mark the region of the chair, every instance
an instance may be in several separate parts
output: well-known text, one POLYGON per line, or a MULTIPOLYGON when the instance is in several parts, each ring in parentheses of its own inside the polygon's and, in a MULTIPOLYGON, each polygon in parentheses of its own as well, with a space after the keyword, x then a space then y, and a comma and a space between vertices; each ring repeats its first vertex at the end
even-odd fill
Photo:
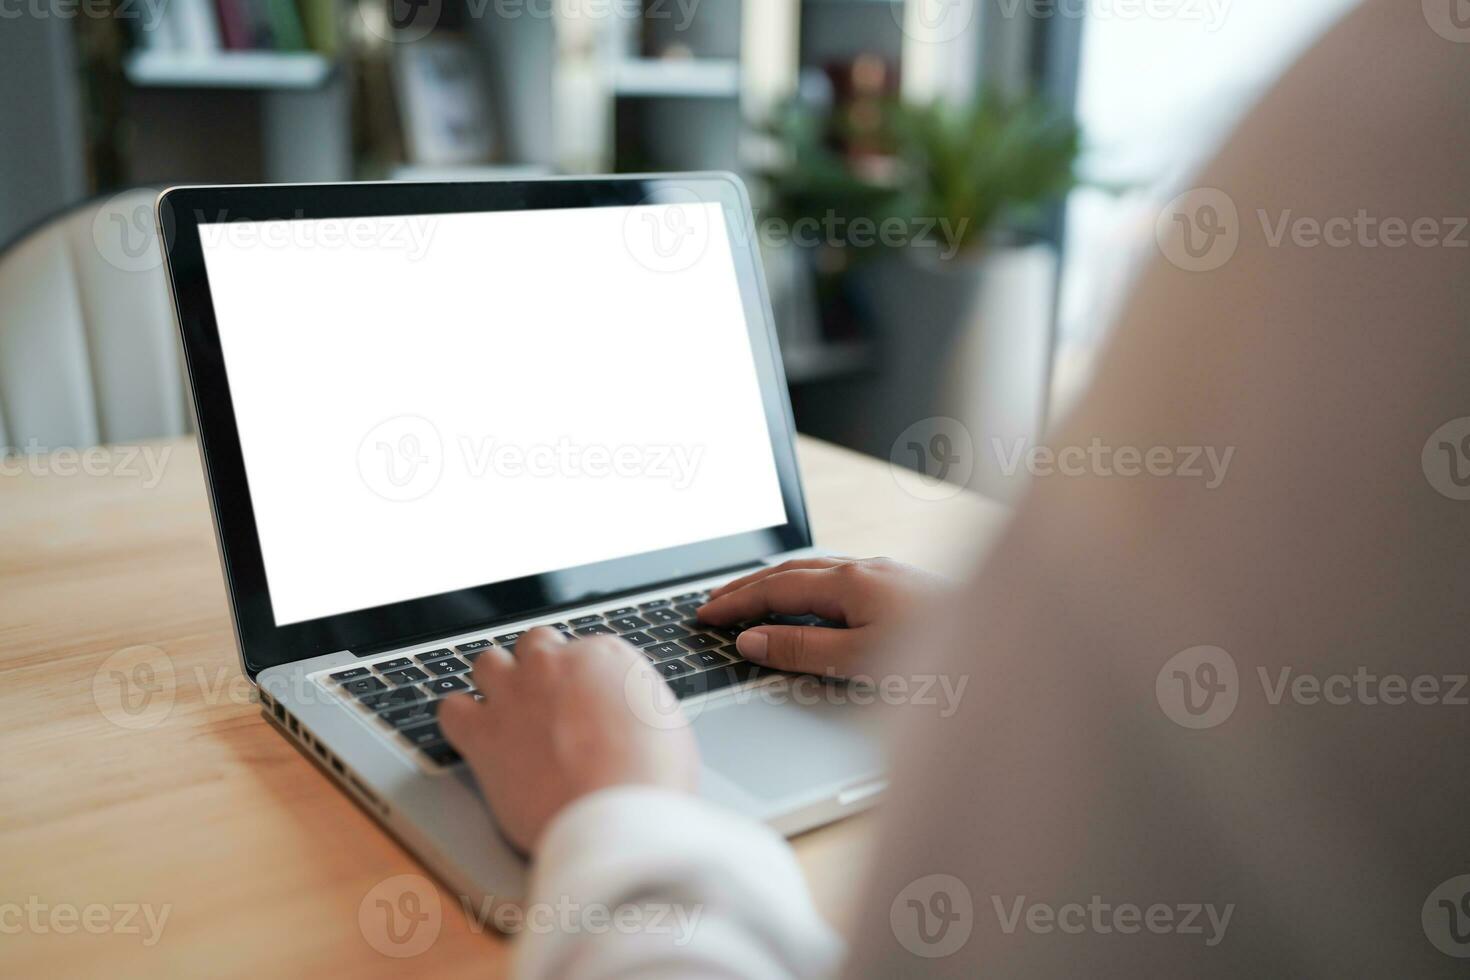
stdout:
POLYGON ((154 189, 137 189, 79 206, 33 229, 0 253, 0 451, 43 452, 56 448, 122 443, 184 434, 189 428, 189 410, 175 323, 153 217, 154 189))

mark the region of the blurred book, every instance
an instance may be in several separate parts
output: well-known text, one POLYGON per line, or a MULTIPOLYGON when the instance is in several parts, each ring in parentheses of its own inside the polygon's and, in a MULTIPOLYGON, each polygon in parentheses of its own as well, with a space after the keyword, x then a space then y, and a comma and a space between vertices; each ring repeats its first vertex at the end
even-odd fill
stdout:
POLYGON ((217 14, 212 0, 171 0, 165 6, 162 20, 168 25, 166 35, 176 49, 193 53, 207 53, 221 50, 222 43, 217 14))
POLYGON ((339 14, 336 0, 299 0, 299 11, 307 43, 311 49, 328 56, 338 55, 341 41, 339 14))
POLYGON ((133 30, 134 48, 139 51, 203 57, 220 52, 257 51, 313 51, 332 57, 341 49, 341 28, 336 0, 167 0, 156 23, 138 21, 133 30))
POLYGON ((303 50, 307 48, 305 31, 293 0, 258 0, 269 28, 272 44, 276 50, 287 51, 303 50))

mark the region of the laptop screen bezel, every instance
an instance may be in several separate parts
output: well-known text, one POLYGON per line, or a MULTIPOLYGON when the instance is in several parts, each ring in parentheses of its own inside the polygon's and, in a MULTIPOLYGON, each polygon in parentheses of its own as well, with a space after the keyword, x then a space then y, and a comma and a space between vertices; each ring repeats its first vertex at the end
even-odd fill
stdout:
POLYGON ((813 543, 794 448, 795 428, 747 195, 734 175, 713 173, 464 183, 374 183, 170 188, 158 197, 158 219, 196 413, 201 452, 242 659, 251 679, 262 669, 339 651, 375 649, 472 631, 485 626, 747 565, 813 543), (783 525, 579 567, 572 576, 555 571, 281 626, 276 625, 222 347, 201 246, 200 225, 220 221, 258 221, 630 206, 660 200, 688 201, 718 203, 724 214, 786 517, 783 525))

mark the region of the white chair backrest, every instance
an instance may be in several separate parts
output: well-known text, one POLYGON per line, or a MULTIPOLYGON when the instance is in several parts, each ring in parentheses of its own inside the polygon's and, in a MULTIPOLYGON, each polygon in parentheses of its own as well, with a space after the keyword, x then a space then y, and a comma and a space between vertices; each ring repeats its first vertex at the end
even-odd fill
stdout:
POLYGON ((176 326, 153 216, 155 190, 139 189, 80 207, 43 225, 0 254, 0 455, 7 449, 30 452, 177 436, 189 430, 189 414, 176 326))

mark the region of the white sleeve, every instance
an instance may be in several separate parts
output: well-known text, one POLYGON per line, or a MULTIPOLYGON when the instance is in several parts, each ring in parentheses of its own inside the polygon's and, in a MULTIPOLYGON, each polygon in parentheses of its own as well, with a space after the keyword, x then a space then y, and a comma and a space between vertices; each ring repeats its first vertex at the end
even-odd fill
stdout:
POLYGON ((548 829, 532 874, 523 929, 515 947, 515 976, 521 980, 661 977, 812 978, 834 975, 845 948, 811 902, 802 873, 786 841, 767 827, 736 816, 688 794, 647 787, 617 787, 593 794, 568 807, 548 829))

